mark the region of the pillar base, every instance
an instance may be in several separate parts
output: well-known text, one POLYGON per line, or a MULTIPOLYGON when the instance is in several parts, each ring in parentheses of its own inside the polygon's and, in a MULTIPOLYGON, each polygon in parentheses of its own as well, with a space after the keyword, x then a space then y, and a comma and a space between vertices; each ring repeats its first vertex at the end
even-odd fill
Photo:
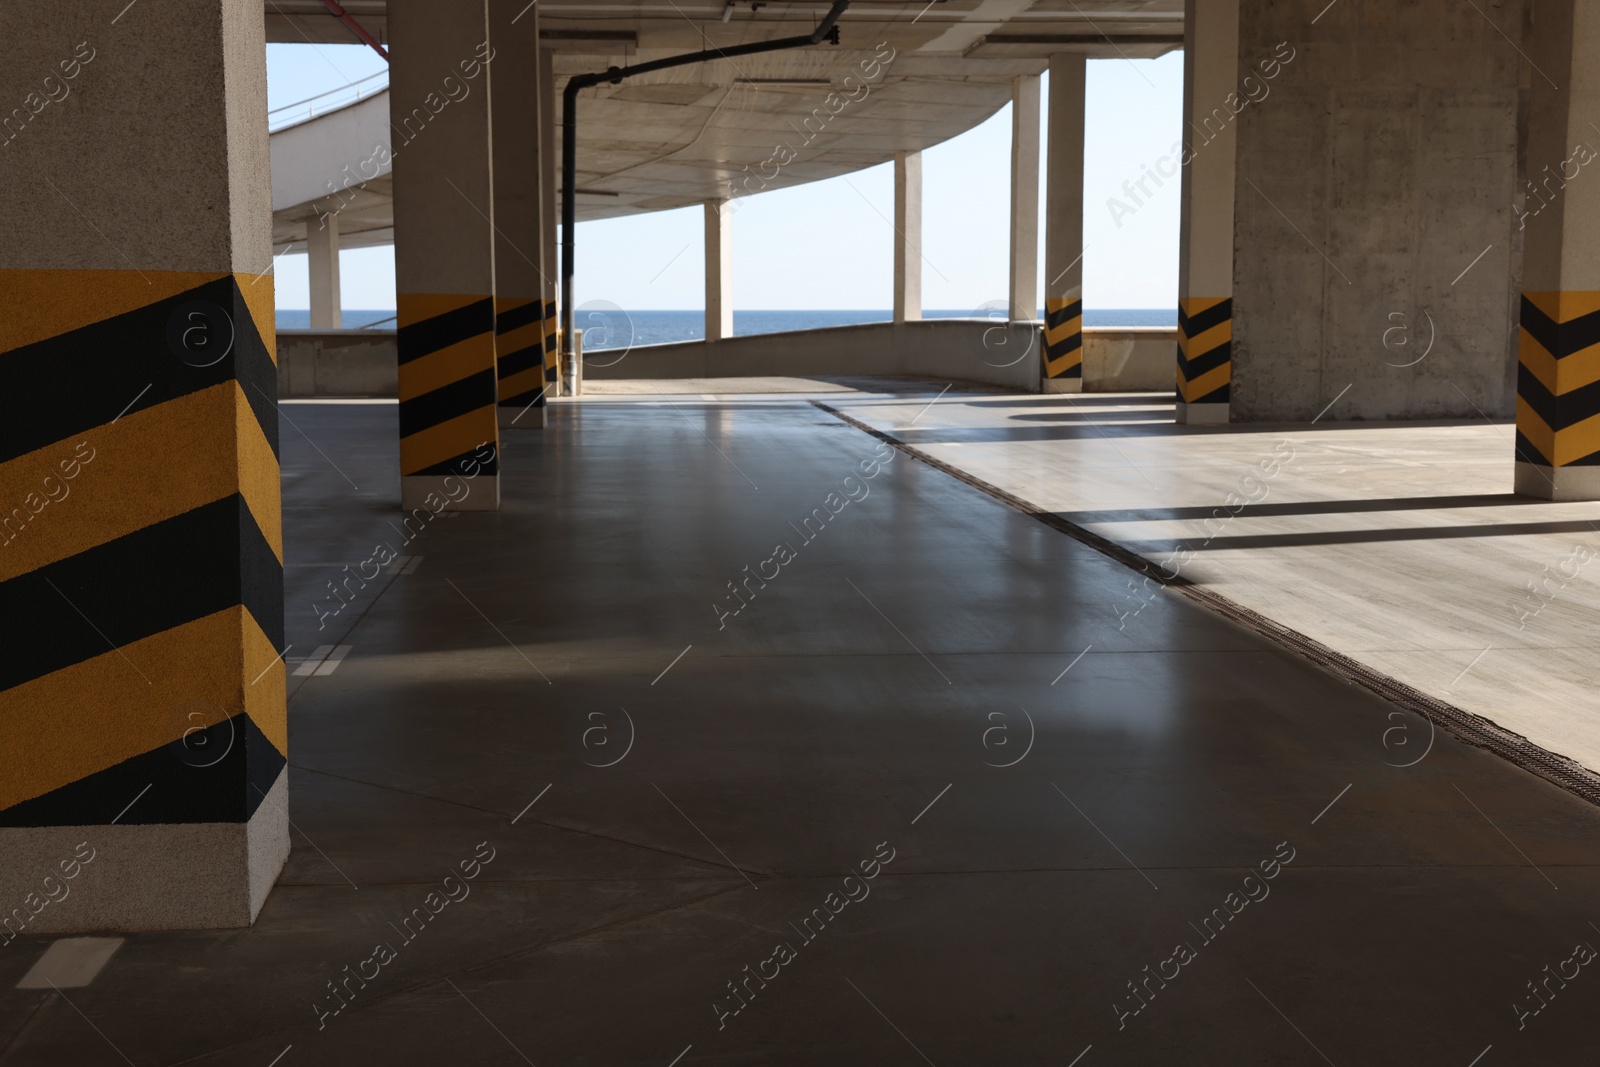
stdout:
POLYGON ((1589 501, 1600 500, 1600 466, 1592 465, 1550 467, 1517 460, 1514 464, 1514 492, 1519 495, 1553 501, 1589 501))
POLYGON ((248 822, 123 824, 0 828, 0 854, 7 858, 0 870, 0 899, 8 903, 10 924, 0 929, 0 946, 12 937, 110 932, 240 928, 252 925, 289 856, 290 846, 287 812, 288 768, 284 767, 248 822), (65 877, 63 862, 78 866, 75 877, 65 877), (19 916, 28 919, 19 929, 19 916))
POLYGON ((1176 403, 1175 422, 1180 425, 1224 425, 1229 422, 1230 412, 1228 403, 1188 403, 1180 400, 1176 403))
POLYGON ((1047 394, 1078 394, 1084 391, 1082 378, 1078 377, 1044 378, 1041 383, 1041 392, 1047 394))
POLYGON ((533 429, 546 427, 547 423, 547 405, 541 401, 521 406, 507 405, 497 407, 497 420, 500 428, 533 429))
POLYGON ((418 475, 402 477, 401 506, 407 513, 419 508, 436 513, 442 511, 497 511, 501 503, 498 474, 480 474, 473 477, 464 475, 418 475))

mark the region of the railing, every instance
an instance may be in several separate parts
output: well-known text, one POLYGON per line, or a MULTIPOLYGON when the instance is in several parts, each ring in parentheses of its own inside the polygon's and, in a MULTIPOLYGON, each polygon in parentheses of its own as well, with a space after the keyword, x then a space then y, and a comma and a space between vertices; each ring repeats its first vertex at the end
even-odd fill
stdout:
POLYGON ((388 88, 388 70, 382 70, 364 78, 300 101, 271 110, 268 114, 269 132, 274 132, 307 121, 319 115, 341 108, 382 91, 388 88))

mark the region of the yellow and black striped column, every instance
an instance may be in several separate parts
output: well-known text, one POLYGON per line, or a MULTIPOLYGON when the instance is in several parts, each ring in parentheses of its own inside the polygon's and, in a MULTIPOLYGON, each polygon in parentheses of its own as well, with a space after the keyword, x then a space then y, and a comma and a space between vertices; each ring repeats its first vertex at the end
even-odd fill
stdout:
POLYGON ((550 299, 544 302, 544 370, 547 396, 560 396, 559 338, 559 320, 556 300, 550 299))
POLYGON ((496 299, 496 347, 499 423, 502 427, 535 428, 544 425, 546 400, 544 361, 545 340, 541 301, 534 299, 496 299))
POLYGON ((491 144, 491 85, 510 58, 496 54, 487 0, 391 0, 387 11, 393 58, 390 70, 390 106, 395 113, 409 114, 437 92, 441 70, 452 72, 454 97, 405 148, 406 166, 395 168, 393 183, 398 330, 401 503, 404 509, 492 510, 499 507, 499 368, 496 358, 495 194, 491 144))
POLYGON ((1046 302, 1044 334, 1044 383, 1046 392, 1078 392, 1082 390, 1083 374, 1082 330, 1082 301, 1048 298, 1046 302))
POLYGON ((1186 138, 1181 155, 1181 202, 1175 421, 1180 424, 1216 424, 1229 422, 1233 372, 1232 315, 1237 123, 1229 123, 1213 133, 1212 110, 1238 88, 1240 0, 1185 0, 1184 107, 1186 138), (1209 136, 1202 145, 1194 141, 1209 136))
POLYGON ((525 0, 489 0, 489 20, 496 60, 488 65, 492 88, 492 128, 501 132, 493 151, 495 243, 496 345, 499 425, 504 428, 535 429, 545 425, 546 409, 544 362, 543 293, 548 268, 543 259, 540 141, 538 136, 540 75, 539 8, 525 0))
POLYGON ((249 926, 288 856, 283 577, 273 283, 270 225, 263 20, 234 0, 193 0, 179 5, 135 5, 111 28, 105 10, 89 4, 11 5, 0 11, 0 98, 20 99, 17 78, 75 56, 82 65, 74 92, 7 148, 0 178, 0 530, 0 814, 0 940, 65 932, 249 926), (74 856, 80 865, 66 896, 50 890, 74 856))
POLYGON ((423 505, 437 511, 442 500, 455 510, 484 510, 498 507, 498 433, 496 413, 497 383, 494 300, 489 296, 399 293, 398 301, 399 419, 403 507, 409 510, 423 505), (472 478, 471 491, 458 501, 453 490, 464 476, 472 478))
POLYGON ((1227 422, 1231 376, 1232 308, 1231 298, 1180 298, 1178 316, 1177 375, 1177 401, 1185 416, 1181 422, 1227 422))
POLYGON ((1594 499, 1600 496, 1600 292, 1595 291, 1523 293, 1521 307, 1516 423, 1517 492, 1548 499, 1594 499))
POLYGON ((1045 299, 1041 378, 1041 390, 1046 393, 1080 393, 1084 387, 1082 315, 1083 273, 1083 214, 1086 59, 1082 53, 1059 53, 1050 57, 1047 119, 1049 129, 1046 171, 1044 294, 1045 299))
POLYGON ((1566 0, 1541 0, 1533 26, 1532 61, 1546 77, 1530 82, 1527 171, 1545 178, 1536 190, 1531 182, 1521 220, 1525 232, 1517 375, 1515 489, 1519 494, 1553 500, 1600 500, 1600 253, 1595 220, 1600 217, 1600 189, 1576 170, 1574 146, 1597 143, 1590 121, 1594 86, 1600 81, 1600 5, 1566 0))
MULTIPOLYGON (((13 313, 0 326, 0 423, 6 425, 0 455, 0 616, 11 620, 0 670, 0 827, 82 828, 107 824, 138 796, 118 827, 162 826, 151 837, 185 849, 207 839, 235 837, 261 805, 285 766, 282 558, 272 290, 245 277, 157 271, 0 271, 0 292, 13 313), (185 835, 169 828, 219 823, 225 830, 185 835)), ((250 918, 243 896, 232 901, 241 923, 250 918)))

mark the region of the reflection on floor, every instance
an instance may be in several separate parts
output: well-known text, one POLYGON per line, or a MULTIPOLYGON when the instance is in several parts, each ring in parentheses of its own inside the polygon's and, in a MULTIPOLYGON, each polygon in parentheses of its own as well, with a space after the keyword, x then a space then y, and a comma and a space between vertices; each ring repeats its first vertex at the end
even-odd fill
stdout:
POLYGON ((1312 426, 1175 427, 1170 398, 1147 395, 1027 396, 948 396, 908 425, 926 403, 918 397, 827 399, 840 410, 1065 519, 1161 562, 1179 551, 1181 573, 1256 611, 1440 700, 1485 717, 1553 752, 1600 770, 1600 719, 1594 695, 1594 650, 1600 637, 1600 569, 1588 566, 1600 553, 1600 504, 1542 502, 1512 495, 1512 425, 1483 421, 1466 424, 1324 423, 1312 426))
MULTIPOLYGON (((1178 598, 1158 597, 1118 625, 1131 574, 1113 561, 810 406, 804 393, 696 393, 593 397, 552 406, 549 427, 507 436, 503 510, 399 522, 393 405, 290 404, 284 434, 294 855, 254 929, 131 936, 81 989, 13 989, 47 946, 20 938, 0 952, 0 1064, 836 1064, 1473 1063, 1588 1063, 1595 992, 1575 945, 1600 942, 1590 896, 1600 885, 1600 812, 1425 724, 1178 598), (326 585, 382 544, 397 557, 332 615, 326 585), (1400 768, 1397 728, 1425 758, 1400 768)), ((1012 425, 1051 443, 1089 440, 1069 421, 1005 419, 1103 405, 979 394, 935 387, 826 397, 931 445, 990 459, 986 435, 1012 425)), ((1072 465, 1026 450, 1009 467, 1029 486, 1118 484, 1119 451, 1167 490, 1084 492, 1073 511, 1207 506, 1226 461, 1196 465, 1189 486, 1124 425, 1072 465)), ((1349 463, 1352 496, 1375 448, 1355 431, 1293 434, 1295 462, 1272 482, 1274 504, 1293 471, 1349 463)), ((1412 511, 1231 520, 1226 536, 1428 523, 1412 511)), ((1191 519, 1140 518, 1122 527, 1147 540, 1191 519)), ((1217 456, 1228 436, 1190 437, 1195 454, 1217 456)), ((1492 495, 1476 483, 1427 490, 1492 495)))

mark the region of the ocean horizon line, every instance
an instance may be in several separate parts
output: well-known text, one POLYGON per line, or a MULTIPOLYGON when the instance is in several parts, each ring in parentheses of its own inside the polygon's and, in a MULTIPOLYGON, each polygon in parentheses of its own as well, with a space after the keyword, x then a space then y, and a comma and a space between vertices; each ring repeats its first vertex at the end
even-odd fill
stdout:
MULTIPOLYGON (((578 327, 585 331, 585 350, 592 351, 701 340, 704 336, 704 309, 648 309, 630 310, 592 305, 578 307, 578 327)), ((890 322, 892 309, 734 309, 734 336, 753 336, 843 326, 890 322)), ((1177 327, 1177 308, 1086 308, 1083 313, 1083 325, 1090 328, 1177 327)), ((344 329, 359 329, 371 326, 391 327, 396 316, 395 309, 346 309, 342 311, 341 324, 344 329)), ((975 318, 1001 320, 1004 316, 999 308, 955 309, 923 309, 923 319, 975 318)), ((283 330, 310 329, 309 310, 281 308, 276 312, 276 326, 283 330)))
MULTIPOLYGON (((892 315, 892 308, 812 308, 794 309, 772 308, 741 308, 735 310, 735 314, 760 314, 783 313, 787 314, 830 313, 863 314, 867 313, 892 315)), ((1085 307, 1084 314, 1109 312, 1132 311, 1146 313, 1169 313, 1175 316, 1177 308, 1173 307, 1085 307)), ((661 308, 642 308, 638 309, 618 309, 630 314, 704 314, 704 308, 677 309, 661 308)), ((988 309, 924 308, 921 314, 960 315, 985 318, 988 309)), ((396 308, 342 309, 342 315, 396 314, 396 308)), ((277 307, 277 314, 309 315, 309 308, 277 307)))

